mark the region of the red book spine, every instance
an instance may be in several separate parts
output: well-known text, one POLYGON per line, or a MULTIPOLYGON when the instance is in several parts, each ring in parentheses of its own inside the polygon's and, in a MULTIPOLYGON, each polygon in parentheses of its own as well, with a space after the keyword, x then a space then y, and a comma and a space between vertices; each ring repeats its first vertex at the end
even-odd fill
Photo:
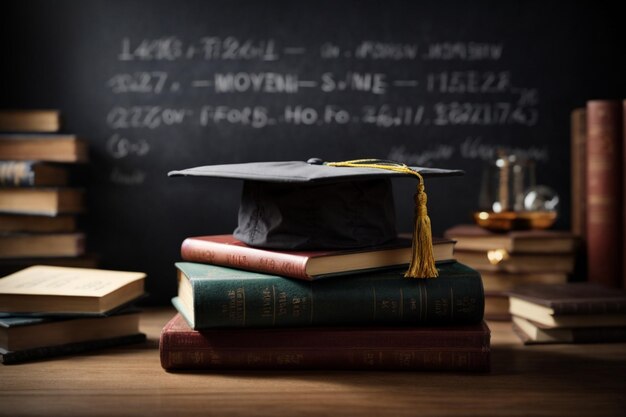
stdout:
POLYGON ((206 263, 216 265, 297 278, 307 280, 312 280, 306 272, 307 257, 298 255, 266 250, 259 250, 246 246, 233 239, 229 242, 217 242, 199 237, 185 239, 181 246, 181 256, 183 260, 190 262, 206 263))
POLYGON ((160 356, 162 367, 167 370, 186 369, 332 369, 373 370, 431 370, 488 371, 490 366, 489 332, 487 328, 472 331, 419 329, 415 330, 399 328, 395 330, 387 328, 383 330, 327 329, 240 330, 215 330, 198 332, 181 325, 182 318, 178 314, 162 331, 160 343, 160 356))
POLYGON ((615 287, 621 286, 622 254, 622 227, 623 215, 621 211, 622 197, 622 125, 621 121, 622 107, 618 101, 595 100, 587 102, 587 242, 588 264, 588 281, 615 287))

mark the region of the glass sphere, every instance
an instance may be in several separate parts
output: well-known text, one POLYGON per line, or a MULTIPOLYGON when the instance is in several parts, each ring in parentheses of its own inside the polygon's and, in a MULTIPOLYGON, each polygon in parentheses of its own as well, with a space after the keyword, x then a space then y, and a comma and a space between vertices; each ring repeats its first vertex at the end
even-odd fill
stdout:
POLYGON ((531 211, 556 211, 559 203, 559 197, 555 191, 549 187, 542 185, 537 185, 529 188, 524 195, 524 210, 531 211))

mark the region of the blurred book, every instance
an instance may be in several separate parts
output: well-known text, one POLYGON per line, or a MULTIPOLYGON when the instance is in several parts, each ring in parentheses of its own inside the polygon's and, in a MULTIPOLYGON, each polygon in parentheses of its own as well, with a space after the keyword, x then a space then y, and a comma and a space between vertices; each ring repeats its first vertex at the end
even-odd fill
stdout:
POLYGON ((485 291, 485 310, 484 315, 487 320, 502 321, 507 321, 511 319, 511 316, 509 310, 509 299, 507 295, 499 292, 495 292, 485 291))
POLYGON ((524 273, 512 273, 500 271, 481 271, 481 275, 485 289, 488 291, 504 293, 512 289, 517 286, 534 283, 555 284, 566 283, 568 280, 568 274, 564 272, 546 272, 524 273))
POLYGON ((549 329, 558 328, 626 326, 626 292, 590 283, 568 283, 564 284, 530 284, 517 287, 509 292, 510 312, 513 316, 520 317, 533 322, 537 327, 549 329))
POLYGON ((88 149, 87 142, 71 134, 46 134, 36 133, 8 134, 4 133, 0 135, 0 151, 1 159, 19 161, 37 161, 52 162, 75 163, 86 162, 88 159, 88 149))
POLYGON ((492 250, 504 250, 510 253, 542 253, 546 254, 565 253, 571 253, 576 249, 577 239, 572 233, 559 231, 539 230, 513 231, 506 233, 495 233, 474 225, 457 225, 445 231, 445 237, 456 241, 456 250, 463 251, 479 251, 486 252, 492 250))
POLYGON ((455 251, 455 256, 458 261, 481 271, 496 271, 514 273, 543 273, 547 272, 556 273, 564 273, 568 274, 572 272, 574 268, 574 255, 566 253, 564 254, 542 254, 508 253, 507 251, 498 249, 499 250, 481 251, 455 251))
POLYGON ((82 190, 71 188, 2 188, 0 191, 0 213, 26 214, 55 216, 59 214, 78 213, 84 210, 84 198, 82 190))
POLYGON ((539 326, 531 321, 515 315, 512 319, 513 330, 525 344, 565 343, 595 343, 618 342, 626 342, 626 326, 616 327, 589 327, 567 328, 559 328, 547 329, 539 326))
POLYGON ((31 161, 0 161, 0 186, 5 187, 34 187, 57 186, 64 186, 68 185, 69 173, 67 168, 59 164, 54 164, 31 161))
POLYGON ((46 216, 26 215, 0 214, 0 233, 30 232, 39 233, 49 233, 72 232, 76 231, 77 227, 76 217, 73 215, 59 215, 54 217, 46 216))
POLYGON ((586 207, 585 232, 587 256, 587 281, 618 288, 624 284, 623 260, 624 256, 624 229, 622 225, 625 210, 622 199, 624 171, 623 134, 623 107, 621 102, 616 100, 589 100, 586 106, 587 121, 586 150, 586 187, 583 195, 586 199, 586 207))
POLYGON ((13 258, 59 257, 67 257, 80 256, 85 253, 85 236, 81 233, 46 233, 40 234, 6 233, 0 235, 0 259, 13 258))
POLYGON ((508 292, 517 286, 532 283, 543 283, 548 284, 555 283, 565 283, 568 279, 568 274, 564 273, 513 273, 497 271, 482 271, 481 276, 485 290, 485 318, 489 320, 504 321, 510 320, 511 316, 509 312, 509 301, 508 292))
POLYGON ((47 109, 27 110, 21 109, 17 110, 0 110, 0 131, 17 132, 55 132, 59 130, 61 125, 61 118, 59 110, 47 109))

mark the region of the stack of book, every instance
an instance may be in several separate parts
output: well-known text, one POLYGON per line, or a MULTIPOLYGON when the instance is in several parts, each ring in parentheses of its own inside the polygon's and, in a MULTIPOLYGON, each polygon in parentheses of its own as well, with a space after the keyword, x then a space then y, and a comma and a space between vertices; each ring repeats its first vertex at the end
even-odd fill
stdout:
POLYGON ((95 258, 85 256, 84 234, 77 229, 77 214, 84 210, 84 198, 82 189, 71 186, 71 166, 87 161, 87 144, 73 135, 58 133, 61 126, 59 111, 54 110, 1 110, 0 115, 0 133, 0 151, 0 277, 30 265, 37 264, 89 267, 95 266, 95 258))
POLYGON ((179 286, 174 304, 180 313, 164 329, 161 341, 161 361, 165 369, 197 368, 304 368, 486 370, 489 364, 489 331, 482 322, 482 289, 478 273, 452 260, 453 243, 442 239, 435 244, 440 275, 437 279, 417 280, 403 277, 410 254, 410 240, 400 239, 390 246, 358 251, 322 251, 296 252, 262 250, 245 245, 229 235, 188 238, 182 244, 182 258, 193 262, 177 262, 179 286))
POLYGON ((510 292, 510 311, 513 316, 513 328, 525 344, 546 343, 581 343, 626 342, 626 292, 591 283, 568 283, 566 284, 530 284, 517 287, 510 292))
POLYGON ((146 336, 139 331, 139 311, 132 306, 133 301, 143 296, 145 274, 136 272, 112 271, 81 268, 73 268, 36 265, 0 279, 0 362, 8 365, 50 357, 77 353, 107 347, 144 341, 146 336))
POLYGON ((495 233, 473 225, 459 225, 446 230, 445 237, 456 241, 455 257, 460 261, 480 271, 485 289, 485 317, 490 320, 510 320, 508 291, 518 285, 534 283, 555 284, 567 282, 574 269, 577 238, 569 232, 538 230, 522 231, 514 231, 506 233, 495 233))
POLYGON ((388 203, 392 200, 389 180, 369 180, 370 176, 386 176, 387 172, 330 167, 313 160, 308 162, 287 162, 228 165, 198 168, 190 171, 267 181, 245 183, 239 215, 239 225, 234 234, 192 237, 185 239, 181 246, 182 262, 178 263, 178 294, 172 301, 179 313, 163 328, 160 342, 161 364, 166 370, 193 369, 351 369, 488 371, 490 362, 490 332, 483 320, 484 295, 479 272, 453 260, 454 241, 435 238, 432 246, 438 277, 409 278, 404 275, 413 254, 411 238, 397 237, 388 203), (350 243, 357 238, 378 239, 388 231, 394 231, 388 241, 357 246, 350 243), (365 175, 369 178, 351 183, 338 180, 343 175, 365 175), (301 178, 316 178, 327 177, 328 181, 320 184, 299 184, 301 178), (295 184, 285 184, 286 178, 294 178, 295 184), (307 246, 315 241, 315 249, 307 246))

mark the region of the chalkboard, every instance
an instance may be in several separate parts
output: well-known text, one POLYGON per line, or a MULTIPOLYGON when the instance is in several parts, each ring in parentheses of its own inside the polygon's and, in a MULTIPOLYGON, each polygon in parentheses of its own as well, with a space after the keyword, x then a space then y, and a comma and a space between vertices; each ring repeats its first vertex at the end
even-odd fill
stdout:
MULTIPOLYGON (((557 189, 563 203, 557 228, 569 227, 569 112, 592 98, 618 98, 624 96, 621 19, 617 9, 596 2, 494 1, 158 1, 10 1, 3 18, 4 41, 1 107, 58 108, 64 113, 64 129, 90 140, 91 160, 85 182, 90 207, 85 217, 90 250, 100 255, 104 267, 147 271, 152 303, 166 303, 176 290, 174 263, 179 259, 179 245, 185 236, 230 232, 234 229, 241 185, 237 181, 166 178, 167 171, 208 164, 272 160, 304 160, 315 156, 330 161, 366 157, 390 158, 410 164, 465 169, 465 178, 437 179, 428 184, 430 211, 436 235, 456 223, 470 221, 469 213, 477 207, 482 168, 500 148, 515 150, 537 161, 537 181, 557 189)), ((413 181, 395 181, 399 230, 408 230, 411 221, 413 181)))

